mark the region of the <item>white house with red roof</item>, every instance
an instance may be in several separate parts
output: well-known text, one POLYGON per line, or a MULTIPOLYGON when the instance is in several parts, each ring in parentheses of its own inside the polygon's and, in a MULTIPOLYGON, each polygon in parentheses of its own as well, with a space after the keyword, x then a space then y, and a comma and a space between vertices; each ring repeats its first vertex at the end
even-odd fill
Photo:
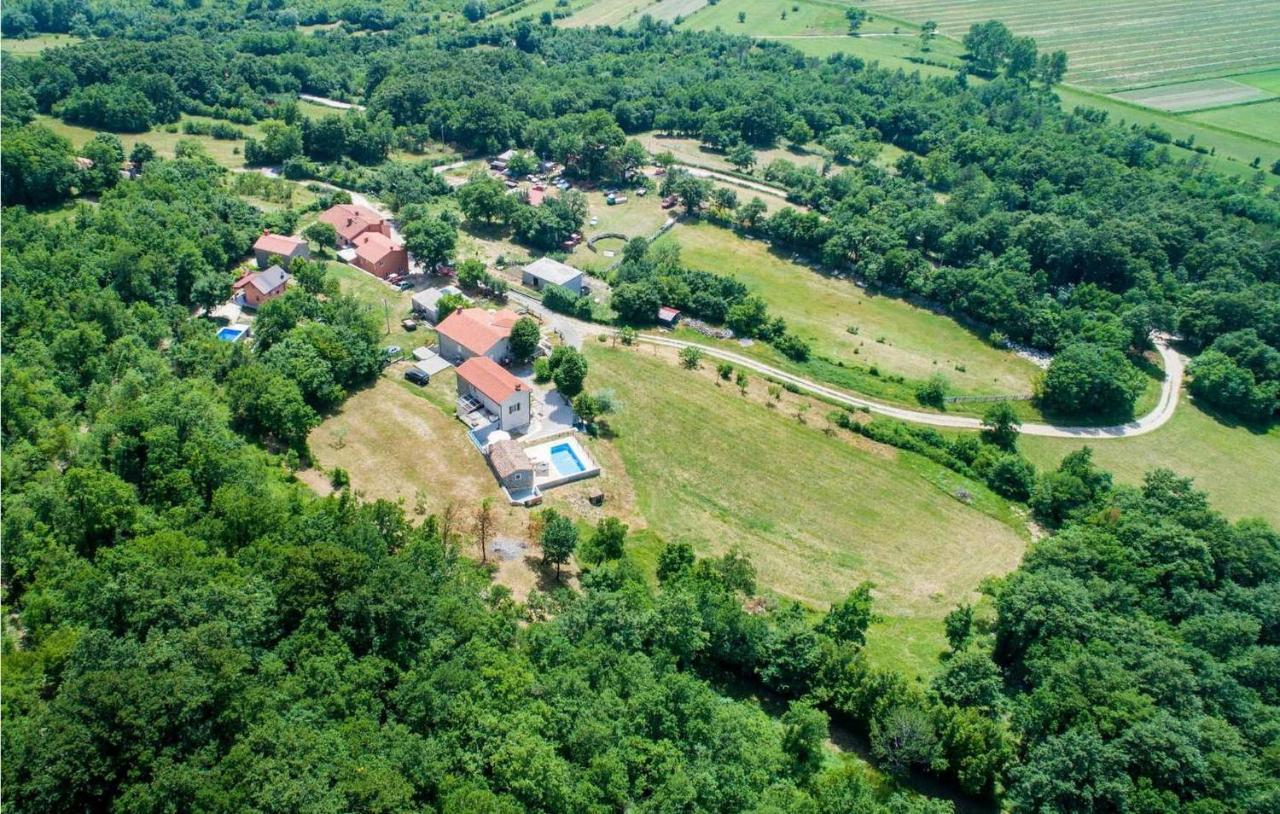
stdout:
POLYGON ((531 422, 531 386, 523 382, 486 356, 476 356, 466 360, 456 368, 458 394, 457 407, 459 416, 470 425, 482 423, 468 418, 483 411, 482 421, 487 424, 497 421, 499 429, 506 431, 521 430, 531 422))
POLYGON ((510 355, 509 340, 513 326, 520 316, 507 309, 490 311, 480 308, 465 308, 456 310, 436 326, 440 356, 456 364, 477 357, 485 357, 496 363, 508 359, 510 355))
POLYGON ((256 263, 260 269, 265 269, 270 265, 272 256, 278 257, 283 261, 283 265, 287 267, 292 260, 296 258, 309 259, 309 246, 305 240, 272 233, 265 231, 254 244, 253 249, 256 263))

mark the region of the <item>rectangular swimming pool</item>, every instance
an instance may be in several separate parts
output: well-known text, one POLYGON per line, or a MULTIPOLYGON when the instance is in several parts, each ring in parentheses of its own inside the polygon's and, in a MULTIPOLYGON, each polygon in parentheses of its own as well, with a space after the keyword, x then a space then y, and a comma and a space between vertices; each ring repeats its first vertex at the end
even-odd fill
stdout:
POLYGON ((242 338, 248 331, 247 326, 228 326, 220 328, 217 332, 217 339, 228 342, 234 342, 242 338))
POLYGON ((551 447, 550 452, 550 459, 553 466, 561 476, 575 475, 584 472, 586 468, 569 443, 561 443, 551 447))

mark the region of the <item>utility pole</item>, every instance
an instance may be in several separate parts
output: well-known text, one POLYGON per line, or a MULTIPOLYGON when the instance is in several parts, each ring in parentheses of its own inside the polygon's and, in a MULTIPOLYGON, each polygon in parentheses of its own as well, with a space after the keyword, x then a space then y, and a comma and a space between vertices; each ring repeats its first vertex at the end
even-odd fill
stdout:
POLYGON ((387 299, 383 296, 384 311, 386 322, 386 335, 390 335, 390 330, 389 305, 387 299))

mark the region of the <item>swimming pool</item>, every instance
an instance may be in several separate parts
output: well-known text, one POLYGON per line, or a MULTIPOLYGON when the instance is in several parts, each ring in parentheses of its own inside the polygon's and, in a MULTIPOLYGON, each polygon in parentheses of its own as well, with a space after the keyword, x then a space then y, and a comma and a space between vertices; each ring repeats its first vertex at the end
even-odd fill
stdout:
POLYGON ((234 342, 242 338, 249 330, 247 326, 227 326, 219 329, 216 335, 219 340, 229 342, 234 342))
POLYGON ((598 464, 576 438, 570 435, 528 447, 524 450, 534 465, 535 483, 539 490, 570 482, 599 475, 601 470, 598 464))
POLYGON ((575 475, 583 472, 587 469, 575 452, 572 446, 567 443, 561 443, 551 447, 549 457, 553 466, 561 476, 575 475))

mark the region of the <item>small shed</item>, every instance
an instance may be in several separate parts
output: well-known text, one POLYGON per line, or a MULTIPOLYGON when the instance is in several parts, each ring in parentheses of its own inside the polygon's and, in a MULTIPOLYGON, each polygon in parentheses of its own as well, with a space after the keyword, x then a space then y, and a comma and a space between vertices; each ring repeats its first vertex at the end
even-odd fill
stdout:
POLYGON ((585 275, 582 271, 548 257, 543 257, 522 268, 522 284, 539 291, 548 286, 560 286, 576 294, 582 293, 585 275))
POLYGON ((440 299, 447 295, 461 295, 467 302, 471 302, 462 293, 460 289, 451 285, 438 288, 425 289, 414 294, 411 299, 413 311, 427 318, 430 322, 435 323, 439 321, 439 311, 438 306, 440 299))
POLYGON ((677 324, 681 317, 681 312, 674 308, 667 306, 662 306, 658 309, 657 318, 659 324, 665 327, 672 328, 677 324))
POLYGON ((528 490, 534 486, 534 473, 532 461, 518 443, 510 438, 493 442, 488 446, 488 455, 491 466, 502 485, 511 492, 528 490))

